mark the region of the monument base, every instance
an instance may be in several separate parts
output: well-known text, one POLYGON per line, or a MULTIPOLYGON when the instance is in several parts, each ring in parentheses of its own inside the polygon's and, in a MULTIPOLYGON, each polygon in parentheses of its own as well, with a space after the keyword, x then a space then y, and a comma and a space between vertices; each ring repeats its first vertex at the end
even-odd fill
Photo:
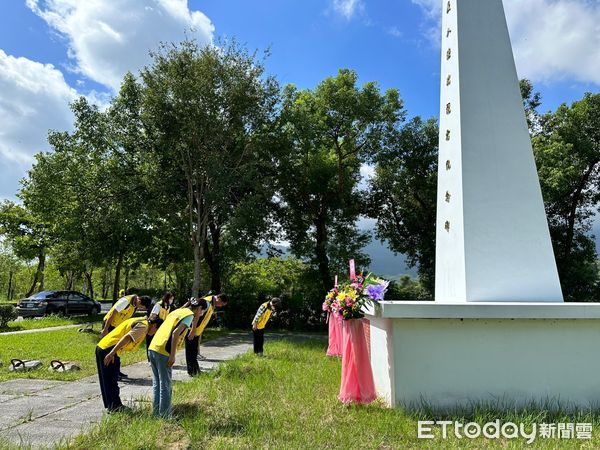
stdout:
POLYGON ((377 392, 390 406, 417 409, 425 407, 440 410, 464 409, 479 404, 500 409, 533 407, 537 408, 586 411, 600 407, 600 304, 579 303, 446 303, 415 301, 385 301, 367 310, 366 318, 370 320, 371 359, 377 392))

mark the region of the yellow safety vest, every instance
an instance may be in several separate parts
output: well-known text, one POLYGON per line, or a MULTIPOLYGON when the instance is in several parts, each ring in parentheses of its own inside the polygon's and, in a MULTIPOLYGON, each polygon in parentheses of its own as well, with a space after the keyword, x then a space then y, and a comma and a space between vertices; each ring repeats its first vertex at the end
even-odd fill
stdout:
POLYGON ((267 323, 270 318, 272 311, 272 310, 267 307, 267 306, 269 302, 266 302, 261 305, 266 307, 266 309, 260 317, 256 325, 257 329, 264 329, 267 323))
POLYGON ((208 308, 200 324, 196 327, 195 331, 194 336, 200 336, 203 332, 210 320, 214 312, 214 308, 212 302, 212 296, 209 296, 202 298, 208 302, 208 308))
MULTIPOLYGON (((116 345, 123 337, 129 333, 136 324, 143 323, 148 327, 148 322, 146 319, 138 318, 131 318, 133 319, 128 319, 123 322, 99 341, 98 345, 101 349, 106 350, 116 345)), ((122 352, 128 351, 132 352, 136 350, 144 339, 145 335, 137 341, 133 341, 129 342, 116 353, 120 356, 122 352)))
POLYGON ((170 307, 168 308, 161 304, 161 307, 158 316, 160 320, 164 321, 168 315, 170 310, 170 307))
MULTIPOLYGON (((194 314, 189 308, 179 308, 168 315, 164 322, 163 322, 154 336, 150 345, 149 350, 151 350, 162 354, 166 356, 170 356, 171 345, 174 345, 171 341, 172 334, 182 320, 183 319, 194 314)), ((179 343, 185 337, 186 333, 184 331, 179 338, 179 342, 175 343, 176 347, 179 343)))
MULTIPOLYGON (((116 328, 119 325, 126 320, 132 317, 134 313, 136 308, 132 300, 137 296, 135 295, 130 295, 123 297, 128 299, 129 304, 125 309, 120 312, 116 312, 110 325, 116 328)), ((104 317, 103 321, 107 321, 111 314, 114 310, 115 307, 114 304, 104 317)))

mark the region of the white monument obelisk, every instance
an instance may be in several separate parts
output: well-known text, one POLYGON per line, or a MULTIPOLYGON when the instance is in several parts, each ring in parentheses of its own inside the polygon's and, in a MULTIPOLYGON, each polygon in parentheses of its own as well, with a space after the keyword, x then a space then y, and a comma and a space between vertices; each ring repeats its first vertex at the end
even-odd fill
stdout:
POLYGON ((562 302, 562 295, 522 101, 502 0, 443 0, 439 168, 437 209, 435 302, 562 302))
POLYGON ((365 314, 370 323, 371 361, 377 393, 390 405, 411 409, 454 410, 492 404, 498 409, 531 408, 585 411, 596 410, 600 404, 600 359, 591 357, 600 346, 600 303, 563 302, 533 155, 525 119, 511 47, 501 0, 443 0, 442 76, 435 301, 382 301, 366 309, 365 314))

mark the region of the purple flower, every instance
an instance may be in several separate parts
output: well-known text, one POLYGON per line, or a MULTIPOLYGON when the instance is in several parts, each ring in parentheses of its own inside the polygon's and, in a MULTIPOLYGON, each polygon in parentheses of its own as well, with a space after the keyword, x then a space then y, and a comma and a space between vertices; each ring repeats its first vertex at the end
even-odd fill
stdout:
POLYGON ((379 301, 383 300, 385 291, 386 291, 387 287, 387 283, 384 284, 370 285, 367 288, 367 293, 371 298, 371 299, 375 301, 379 301))

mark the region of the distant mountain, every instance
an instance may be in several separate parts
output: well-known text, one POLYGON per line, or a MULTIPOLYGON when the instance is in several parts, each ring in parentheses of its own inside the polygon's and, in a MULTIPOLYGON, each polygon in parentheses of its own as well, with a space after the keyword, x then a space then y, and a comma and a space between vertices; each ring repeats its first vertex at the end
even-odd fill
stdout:
POLYGON ((384 244, 376 240, 374 240, 364 248, 365 252, 370 256, 371 260, 370 270, 380 275, 390 278, 396 278, 402 275, 407 274, 413 277, 417 276, 417 268, 409 268, 406 263, 406 257, 402 254, 395 254, 384 244))
MULTIPOLYGON (((371 257, 371 264, 368 269, 373 272, 391 279, 396 279, 402 275, 407 274, 413 277, 417 277, 417 272, 416 268, 408 268, 405 256, 401 254, 396 255, 385 245, 378 241, 374 240, 364 248, 365 252, 371 257)), ((283 256, 289 256, 289 247, 285 245, 272 245, 278 250, 282 252, 283 256)), ((260 256, 267 257, 266 246, 260 251, 260 256)))

